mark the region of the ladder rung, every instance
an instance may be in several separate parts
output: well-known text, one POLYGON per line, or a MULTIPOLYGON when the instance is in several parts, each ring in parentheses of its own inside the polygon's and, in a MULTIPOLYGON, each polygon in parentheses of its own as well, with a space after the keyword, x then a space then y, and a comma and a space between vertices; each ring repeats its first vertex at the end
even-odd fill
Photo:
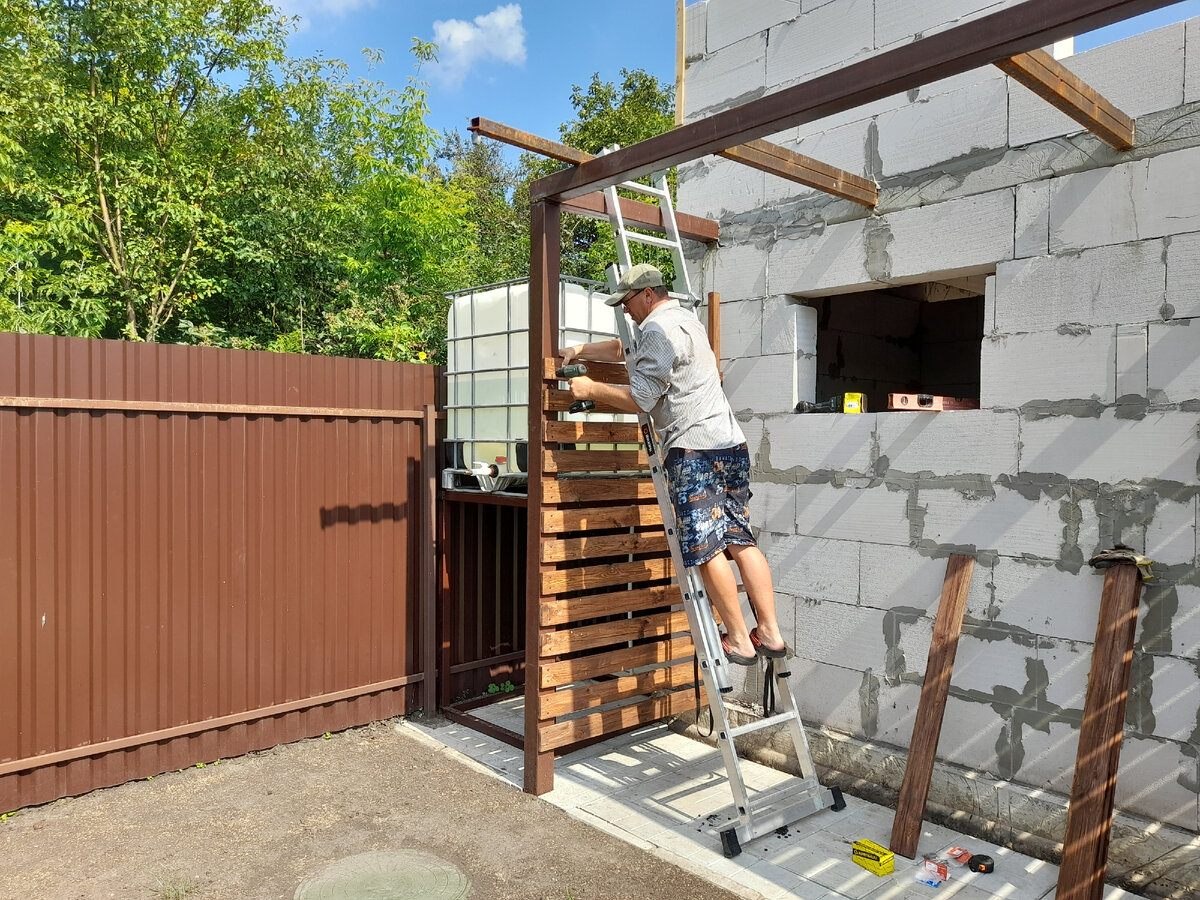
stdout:
POLYGON ((792 721, 798 718, 794 712, 784 712, 743 725, 729 730, 729 735, 731 739, 748 733, 752 733, 759 730, 792 721))
POLYGON ((630 231, 626 231, 625 236, 627 240, 647 245, 663 247, 670 249, 676 248, 678 244, 670 239, 642 233, 630 231))
POLYGON ((661 199, 668 194, 667 190, 636 182, 631 181, 622 183, 618 187, 646 195, 656 197, 661 199))

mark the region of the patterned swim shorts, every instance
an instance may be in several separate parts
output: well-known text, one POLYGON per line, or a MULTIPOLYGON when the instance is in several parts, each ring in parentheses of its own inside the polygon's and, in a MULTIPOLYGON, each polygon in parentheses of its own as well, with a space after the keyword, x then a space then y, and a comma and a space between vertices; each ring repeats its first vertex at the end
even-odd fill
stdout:
POLYGON ((701 565, 721 552, 730 544, 752 546, 756 543, 750 531, 749 502, 752 494, 749 488, 750 463, 746 443, 736 447, 718 450, 689 450, 673 448, 663 461, 677 518, 680 543, 685 565, 691 567, 701 565))

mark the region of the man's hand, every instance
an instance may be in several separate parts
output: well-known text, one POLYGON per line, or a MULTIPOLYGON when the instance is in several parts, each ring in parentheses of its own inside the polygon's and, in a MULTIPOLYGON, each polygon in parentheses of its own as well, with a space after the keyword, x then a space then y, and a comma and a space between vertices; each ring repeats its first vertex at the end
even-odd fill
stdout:
POLYGON ((580 375, 573 378, 568 381, 568 385, 572 396, 575 400, 585 400, 594 399, 596 381, 587 376, 580 375))
POLYGON ((583 350, 583 345, 572 345, 572 346, 561 348, 559 352, 565 366, 570 364, 579 358, 583 350))

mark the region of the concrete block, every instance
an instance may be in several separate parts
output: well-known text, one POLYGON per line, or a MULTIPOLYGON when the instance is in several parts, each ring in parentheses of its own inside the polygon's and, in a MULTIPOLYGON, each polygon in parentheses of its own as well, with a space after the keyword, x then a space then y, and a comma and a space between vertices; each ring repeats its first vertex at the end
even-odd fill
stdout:
POLYGON ((686 71, 685 107, 689 118, 698 114, 739 105, 764 94, 766 83, 766 32, 760 32, 722 48, 719 53, 708 55, 689 64, 686 71))
POLYGON ((1012 4, 1016 0, 923 0, 919 4, 896 2, 881 2, 877 4, 875 23, 876 47, 883 49, 896 42, 907 42, 917 35, 926 36, 978 17, 996 12, 1012 4))
POLYGON ((742 300, 731 298, 733 302, 727 302, 723 295, 720 304, 720 353, 725 371, 725 361, 759 356, 763 350, 761 342, 763 305, 761 300, 752 299, 742 300))
POLYGON ((1016 189, 1016 218, 1014 255, 1018 258, 1049 255, 1049 210, 1050 182, 1045 180, 1018 185, 1016 189))
MULTIPOLYGON (((890 242, 890 233, 884 220, 866 219, 839 223, 815 229, 808 233, 783 236, 770 247, 768 258, 768 293, 773 294, 792 294, 816 296, 837 291, 843 292, 873 286, 883 286, 884 281, 875 279, 867 273, 867 233, 869 229, 873 246, 890 242)), ((882 259, 887 255, 885 249, 875 251, 875 257, 882 259)))
POLYGON ((1146 554, 1159 563, 1166 565, 1195 565, 1197 560, 1197 501, 1195 497, 1180 501, 1171 500, 1159 495, 1153 518, 1146 526, 1146 554))
POLYGON ((756 413, 791 412, 797 403, 796 360, 795 354, 777 354, 769 356, 748 357, 732 360, 722 366, 725 392, 734 410, 756 413))
POLYGON ((764 431, 764 423, 761 417, 744 418, 738 422, 746 438, 752 466, 756 464, 756 457, 758 456, 764 431))
POLYGON ((797 534, 874 543, 907 545, 909 541, 909 524, 906 513, 907 495, 881 486, 873 488, 841 488, 825 484, 798 484, 797 489, 797 534))
POLYGON ((855 542, 803 537, 790 533, 785 534, 763 532, 759 538, 759 544, 771 568, 775 589, 804 602, 831 600, 846 604, 857 604, 859 590, 859 560, 862 546, 855 542))
POLYGON ((999 79, 987 79, 955 91, 924 98, 878 117, 879 151, 884 177, 924 169, 949 160, 1006 146, 1008 142, 1008 91, 1006 83, 999 79))
POLYGON ((1199 414, 1176 412, 1151 413, 1140 419, 1118 419, 1113 411, 1107 409, 1097 418, 1058 416, 1023 421, 1021 428, 1021 471, 1033 473, 1058 473, 1073 479, 1090 479, 1109 484, 1155 479, 1194 485, 1200 460, 1199 414))
POLYGON ((910 745, 914 729, 922 689, 918 684, 881 679, 877 706, 872 710, 876 723, 876 733, 870 736, 892 745, 906 747, 910 745))
POLYGON ((812 415, 794 415, 771 419, 767 428, 767 440, 770 445, 770 465, 777 470, 788 470, 798 466, 810 472, 819 471, 865 473, 870 472, 875 442, 876 415, 812 415))
POLYGON ((920 489, 917 500, 918 512, 923 512, 922 540, 947 548, 974 548, 979 551, 992 551, 1009 556, 1027 555, 1034 558, 1057 559, 1061 551, 1063 523, 1059 515, 1060 503, 1043 497, 1031 501, 1012 490, 998 486, 996 497, 967 497, 957 491, 920 489))
POLYGON ((877 429, 880 467, 886 464, 890 471, 908 473, 927 472, 936 477, 970 473, 1013 474, 1017 472, 1018 442, 1018 418, 1016 413, 996 413, 989 410, 971 410, 945 413, 892 413, 880 415, 877 429))
POLYGON ((1015 191, 1005 189, 959 200, 898 211, 885 216, 886 234, 871 233, 866 243, 867 254, 866 267, 872 277, 897 280, 930 280, 939 277, 972 274, 989 270, 999 262, 1012 259, 1015 221, 1015 191))
MULTIPOLYGON (((885 609, 901 607, 910 610, 920 610, 928 617, 935 618, 939 604, 947 567, 947 559, 929 557, 913 548, 867 544, 863 544, 861 557, 860 602, 864 605, 885 609)), ((983 615, 990 605, 990 567, 975 562, 967 603, 967 614, 977 619, 983 615)))
MULTIPOLYGON (((793 20, 776 25, 770 29, 767 59, 767 84, 772 91, 787 86, 823 70, 846 65, 873 52, 874 19, 874 0, 841 0, 805 12, 793 20)), ((743 10, 746 3, 730 4, 743 10)))
POLYGON ((1168 656, 1145 654, 1140 657, 1143 664, 1150 663, 1153 667, 1149 677, 1149 689, 1145 683, 1132 686, 1126 717, 1127 723, 1137 723, 1131 728, 1145 735, 1184 743, 1190 740, 1196 727, 1196 715, 1200 702, 1200 676, 1194 660, 1183 660, 1168 656))
POLYGON ((1059 641, 1041 639, 1037 654, 1038 661, 1045 671, 1047 679, 1045 702, 1050 710, 1058 710, 1080 721, 1085 702, 1087 683, 1090 671, 1093 649, 1093 642, 1059 641))
POLYGON ((749 242, 739 243, 719 248, 713 261, 711 283, 704 286, 704 292, 715 291, 720 293, 723 312, 726 303, 745 300, 759 300, 766 295, 767 251, 749 242))
POLYGON ((899 624, 895 616, 880 610, 826 602, 797 605, 797 633, 806 637, 796 647, 797 656, 862 672, 870 671, 882 679, 888 672, 923 674, 932 635, 932 623, 926 619, 899 624))
POLYGON ((1022 784, 1042 790, 1069 795, 1072 788, 1078 742, 1078 730, 1071 725, 1052 720, 1048 725, 1048 733, 1036 728, 1027 726, 1021 727, 1021 763, 1011 775, 1022 784))
POLYGON ((785 297, 768 297, 763 304, 761 344, 764 353, 795 353, 801 355, 814 355, 816 350, 817 314, 815 309, 802 305, 794 299, 785 297))
MULTIPOLYGON (((940 760, 982 771, 994 770, 997 738, 1004 721, 989 704, 952 694, 947 700, 937 747, 937 756, 940 760)), ((901 742, 902 746, 910 746, 910 734, 901 742)))
POLYGON ((685 16, 685 59, 694 60, 704 56, 707 51, 707 22, 709 6, 708 2, 692 3, 686 7, 685 16))
POLYGON ((1117 349, 1116 330, 1110 326, 1079 334, 1044 331, 992 336, 984 340, 981 349, 981 408, 1013 409, 1033 400, 1094 399, 1109 405, 1115 400, 1114 371, 1117 349))
POLYGON ((789 680, 801 717, 807 722, 819 722, 822 726, 850 734, 864 734, 864 721, 862 696, 863 673, 848 667, 806 659, 796 658, 791 661, 791 676, 789 680))
POLYGON ((1078 323, 1093 327, 1144 322, 1158 317, 1163 301, 1166 265, 1163 258, 1164 242, 1156 240, 1104 247, 1075 254, 1025 259, 997 265, 995 329, 999 332, 1049 331, 1065 324, 1078 323))
POLYGON ((1147 393, 1147 325, 1118 325, 1116 331, 1116 365, 1115 394, 1117 398, 1132 396, 1146 397, 1147 393))
POLYGON ((1033 698, 1026 689, 1028 681, 1027 660, 1035 658, 1035 651, 1011 643, 980 639, 965 631, 959 638, 951 681, 953 693, 960 696, 965 692, 974 692, 994 702, 1006 704, 1019 700, 1032 707, 1033 698))
POLYGON ((1200 148, 1189 148, 1144 160, 1113 167, 1082 172, 1051 181, 1050 244, 1052 252, 1087 248, 1200 230, 1200 148))
POLYGON ((757 209, 761 206, 765 176, 762 172, 732 161, 714 157, 700 166, 691 169, 687 178, 679 181, 677 207, 680 211, 699 216, 717 219, 757 209))
POLYGON ((1123 740, 1115 792, 1115 804, 1118 809, 1129 809, 1144 817, 1195 832, 1197 828, 1196 788, 1197 770, 1194 745, 1181 744, 1127 734, 1123 740))
POLYGON ((1200 54, 1196 53, 1194 48, 1200 46, 1200 18, 1191 18, 1185 24, 1185 40, 1188 47, 1192 48, 1192 52, 1186 54, 1184 82, 1184 103, 1190 103, 1200 100, 1200 54))
POLYGON ((1046 636, 1056 640, 1092 642, 1095 638, 1103 580, 1092 568, 1086 567, 1077 575, 1050 567, 1002 557, 996 561, 993 577, 995 604, 994 623, 1032 636, 1046 636))
POLYGON ((751 35, 765 31, 772 26, 792 20, 801 13, 801 0, 757 0, 751 4, 740 0, 710 0, 705 4, 708 8, 707 39, 707 49, 710 54, 751 35))
POLYGON ((1138 646, 1159 648, 1175 657, 1195 660, 1200 654, 1200 587, 1191 585, 1160 585, 1144 585, 1138 624, 1138 646))
POLYGON ((1148 327, 1148 396, 1154 403, 1177 404, 1200 398, 1200 319, 1181 319, 1168 324, 1151 322, 1148 327))
POLYGON ((751 519, 753 526, 763 528, 770 532, 783 533, 790 533, 795 528, 796 494, 796 485, 792 483, 781 483, 751 481, 751 519))
MULTIPOLYGON (((1072 56, 1066 64, 1072 72, 1093 87, 1125 114, 1135 118, 1150 112, 1176 107, 1183 102, 1184 62, 1184 23, 1179 23, 1137 35, 1072 56)), ((1009 114, 1010 144, 1015 147, 1084 130, 1081 125, 1020 84, 1014 82, 1010 94, 1009 114)))
POLYGON ((1200 234, 1173 235, 1166 249, 1166 303, 1162 312, 1163 317, 1200 317, 1200 234))

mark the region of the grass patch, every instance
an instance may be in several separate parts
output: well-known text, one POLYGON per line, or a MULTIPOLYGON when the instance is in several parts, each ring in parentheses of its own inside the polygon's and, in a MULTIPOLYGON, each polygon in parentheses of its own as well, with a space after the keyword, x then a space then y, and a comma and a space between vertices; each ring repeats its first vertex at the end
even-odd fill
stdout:
POLYGON ((185 900, 196 897, 199 893, 201 888, 199 882, 190 876, 172 876, 167 878, 161 877, 156 878, 154 893, 155 900, 185 900))

